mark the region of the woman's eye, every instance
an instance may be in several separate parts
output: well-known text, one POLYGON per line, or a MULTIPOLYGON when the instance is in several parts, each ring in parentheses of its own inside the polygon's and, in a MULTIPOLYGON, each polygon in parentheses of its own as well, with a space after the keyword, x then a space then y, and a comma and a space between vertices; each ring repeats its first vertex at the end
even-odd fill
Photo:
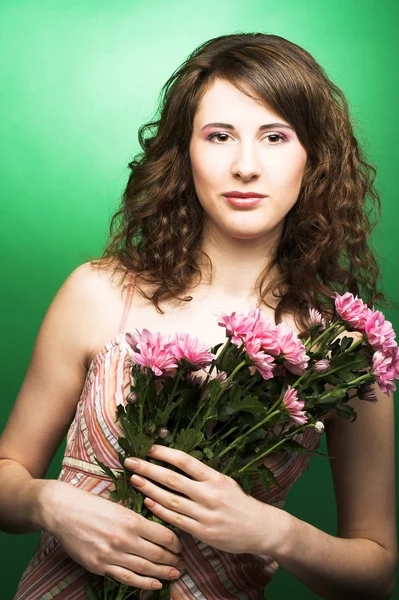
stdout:
MULTIPOLYGON (((278 144, 286 141, 286 137, 284 135, 277 133, 271 133, 266 136, 266 139, 273 139, 277 138, 282 141, 280 142, 273 142, 268 145, 280 145, 278 144)), ((209 135, 207 139, 211 140, 217 137, 221 137, 223 136, 227 138, 230 137, 229 134, 224 133, 220 132, 216 132, 214 133, 209 135)))

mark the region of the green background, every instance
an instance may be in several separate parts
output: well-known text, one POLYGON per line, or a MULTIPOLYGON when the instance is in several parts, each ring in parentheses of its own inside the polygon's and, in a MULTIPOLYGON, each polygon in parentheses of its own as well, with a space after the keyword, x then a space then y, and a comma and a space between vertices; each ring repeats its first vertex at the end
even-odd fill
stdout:
MULTIPOLYGON (((257 31, 280 35, 304 47, 326 68, 328 75, 346 92, 357 137, 378 171, 376 183, 383 205, 382 217, 372 241, 379 258, 386 294, 397 303, 399 299, 396 273, 399 245, 397 231, 398 215, 398 28, 399 6, 396 0, 286 0, 282 3, 268 0, 191 1, 121 0, 73 0, 43 1, 0 1, 1 86, 0 153, 1 184, 0 225, 2 343, 0 344, 2 393, 0 423, 3 428, 25 374, 40 323, 54 295, 69 273, 78 265, 101 252, 106 239, 110 217, 115 211, 128 176, 127 164, 139 149, 137 129, 156 114, 158 94, 163 83, 197 45, 212 37, 228 33, 257 31)), ((335 536, 336 520, 333 486, 327 459, 313 456, 310 468, 290 492, 286 505, 288 512, 335 536)), ((2 584, 1 600, 12 600, 21 574, 39 541, 39 534, 12 535, 0 533, 2 584)), ((268 600, 294 597, 298 600, 317 597, 281 567, 267 589, 268 600)), ((61 446, 46 477, 57 479, 65 444, 61 446)), ((383 309, 395 330, 399 331, 398 311, 383 309)), ((319 450, 327 452, 324 437, 319 450)))

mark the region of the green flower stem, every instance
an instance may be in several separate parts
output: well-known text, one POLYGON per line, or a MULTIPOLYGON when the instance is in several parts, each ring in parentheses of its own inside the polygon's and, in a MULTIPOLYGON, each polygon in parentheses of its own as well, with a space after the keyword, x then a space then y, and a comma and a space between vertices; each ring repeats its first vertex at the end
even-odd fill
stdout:
POLYGON ((197 417, 202 408, 205 403, 205 401, 201 402, 200 402, 197 409, 195 413, 191 419, 187 427, 187 429, 189 429, 194 421, 197 417))
POLYGON ((370 382, 372 382, 374 378, 372 374, 371 373, 367 373, 355 379, 348 383, 348 388, 351 387, 353 387, 354 384, 358 384, 360 382, 366 382, 366 379, 370 379, 370 382))
POLYGON ((224 436, 218 436, 218 441, 222 440, 230 434, 237 429, 239 429, 239 426, 236 426, 232 428, 226 433, 222 435, 224 436))
POLYGON ((254 373, 251 378, 248 384, 243 387, 243 392, 244 394, 248 392, 253 386, 256 382, 257 384, 257 378, 254 373))
MULTIPOLYGON (((208 407, 204 417, 203 418, 203 425, 205 425, 210 413, 213 409, 220 397, 224 392, 226 388, 229 384, 231 380, 234 376, 247 362, 246 358, 245 360, 240 363, 233 371, 230 375, 222 385, 215 398, 213 403, 208 402, 208 407)), ((205 404, 205 401, 199 403, 199 405, 194 415, 191 419, 187 427, 189 429, 197 417, 199 413, 205 404)))
POLYGON ((277 443, 271 447, 259 456, 257 456, 238 471, 240 474, 253 464, 261 459, 265 457, 278 447, 288 440, 294 437, 303 431, 307 428, 315 424, 308 424, 298 428, 292 433, 288 435, 277 443))
MULTIPOLYGON (((314 367, 304 372, 300 378, 290 387, 294 390, 304 378, 309 378, 314 372, 314 367)), ((356 348, 363 343, 363 338, 352 344, 346 351, 342 352, 341 356, 351 352, 356 348)), ((344 365, 344 366, 331 370, 322 373, 312 378, 314 379, 325 376, 327 374, 329 374, 341 368, 347 368, 348 365, 344 365)), ((331 330, 333 326, 331 326, 318 338, 315 342, 321 339, 322 335, 327 332, 331 330)), ((338 329, 337 336, 345 330, 345 326, 343 326, 340 332, 338 329)), ((309 337, 307 341, 310 339, 309 337)))
MULTIPOLYGON (((201 387, 205 390, 212 370, 218 360, 219 362, 223 356, 227 351, 232 345, 231 339, 229 337, 219 356, 211 363, 211 367, 204 382, 201 387)), ((188 424, 187 429, 189 429, 197 417, 202 408, 205 403, 205 399, 204 401, 200 402, 198 407, 195 413, 188 424)))
POLYGON ((336 367, 332 369, 330 369, 312 377, 312 380, 316 380, 316 379, 324 377, 327 375, 329 375, 335 372, 343 369, 347 369, 351 364, 356 364, 356 361, 353 361, 353 363, 350 363, 350 362, 344 365, 336 367))
POLYGON ((217 363, 219 360, 219 364, 224 355, 227 351, 232 345, 231 339, 230 336, 221 351, 219 355, 211 362, 210 369, 208 372, 207 376, 202 386, 204 389, 207 384, 209 380, 210 375, 214 367, 217 363))
POLYGON ((246 437, 254 431, 263 425, 268 421, 274 416, 280 412, 281 411, 277 410, 268 415, 267 417, 258 423, 249 430, 244 434, 235 439, 228 447, 219 454, 216 458, 220 458, 224 456, 227 452, 237 445, 239 441, 240 441, 246 437))
POLYGON ((170 401, 173 400, 174 395, 176 391, 177 387, 183 373, 184 369, 183 367, 180 367, 177 372, 177 375, 174 382, 174 385, 166 403, 166 405, 164 409, 165 411, 169 407, 170 401))
MULTIPOLYGON (((143 399, 144 398, 140 397, 139 402, 139 429, 140 433, 143 433, 143 399)), ((149 369, 147 375, 147 380, 146 391, 148 388, 148 384, 151 377, 151 373, 149 369)), ((147 393, 142 396, 146 397, 147 393)))
MULTIPOLYGON (((346 384, 347 388, 347 390, 352 387, 353 387, 354 384, 358 384, 360 382, 364 382, 371 377, 369 373, 367 373, 357 378, 346 384)), ((318 403, 322 403, 326 400, 325 399, 332 395, 333 395, 335 387, 334 389, 321 396, 318 403)), ((372 381, 372 379, 369 380, 372 381)))
POLYGON ((310 369, 304 372, 295 383, 290 386, 292 388, 290 389, 295 389, 304 378, 309 377, 309 376, 313 370, 311 367, 310 369))
POLYGON ((311 340, 311 336, 309 336, 303 344, 306 348, 308 344, 311 340))
POLYGON ((178 419, 176 423, 175 427, 172 434, 172 435, 173 440, 175 436, 178 428, 179 422, 180 424, 180 419, 178 419))
MULTIPOLYGON (((228 475, 226 474, 228 474, 230 465, 236 460, 236 456, 235 455, 231 457, 230 458, 227 463, 223 470, 222 469, 222 474, 228 475)), ((231 473, 232 471, 232 469, 230 469, 231 473)))
POLYGON ((219 399, 222 395, 230 383, 234 376, 241 368, 247 364, 247 359, 244 359, 233 371, 230 375, 222 385, 213 402, 208 404, 208 408, 205 414, 204 422, 205 424, 207 419, 209 414, 214 408, 219 399))
POLYGON ((115 600, 124 600, 126 590, 127 590, 129 586, 127 585, 122 584, 119 588, 118 591, 118 593, 115 600))
POLYGON ((231 337, 228 337, 228 339, 219 355, 216 358, 220 365, 221 367, 222 365, 222 361, 227 353, 229 351, 233 344, 231 340, 231 337))
POLYGON ((219 439, 223 439, 219 437, 222 430, 231 425, 231 419, 229 419, 229 420, 225 422, 217 433, 213 433, 207 440, 209 442, 214 438, 215 438, 217 435, 219 439))
MULTIPOLYGON (((324 337, 331 331, 336 328, 338 322, 334 322, 320 335, 314 340, 307 350, 309 350, 319 341, 324 337)), ((346 328, 345 324, 336 331, 336 337, 346 329, 346 328)))

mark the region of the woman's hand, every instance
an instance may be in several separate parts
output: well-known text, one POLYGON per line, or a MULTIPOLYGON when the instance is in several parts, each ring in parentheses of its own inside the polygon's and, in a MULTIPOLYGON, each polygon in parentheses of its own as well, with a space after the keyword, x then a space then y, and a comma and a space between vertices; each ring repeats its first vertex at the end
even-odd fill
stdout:
POLYGON ((155 444, 148 454, 150 458, 170 463, 188 474, 190 478, 144 460, 134 459, 139 463, 136 468, 132 463, 133 458, 126 459, 123 465, 139 474, 138 479, 135 474, 131 479, 132 484, 148 497, 144 501, 146 505, 156 516, 190 534, 205 543, 223 551, 234 553, 268 554, 275 547, 285 526, 284 511, 261 502, 247 494, 235 480, 214 470, 195 458, 182 451, 155 444), (175 494, 156 485, 154 481, 180 493, 175 494), (155 502, 152 507, 151 500, 155 502))
POLYGON ((181 560, 182 545, 176 534, 163 525, 153 522, 129 509, 88 492, 77 489, 65 482, 55 481, 43 489, 41 505, 45 507, 43 521, 44 528, 56 537, 67 554, 92 573, 109 576, 121 583, 147 590, 155 589, 151 585, 159 579, 176 579, 181 575, 174 569, 181 560), (175 576, 170 576, 173 568, 175 576))

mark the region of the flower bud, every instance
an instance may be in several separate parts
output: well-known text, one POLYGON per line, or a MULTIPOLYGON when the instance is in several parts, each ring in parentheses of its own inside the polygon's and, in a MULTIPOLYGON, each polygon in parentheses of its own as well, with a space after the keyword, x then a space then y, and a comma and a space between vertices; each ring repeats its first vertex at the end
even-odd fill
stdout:
POLYGON ((226 372, 225 371, 221 371, 217 376, 216 378, 222 385, 226 381, 228 377, 226 372))
POLYGON ((129 404, 135 404, 137 400, 136 394, 134 392, 130 392, 127 396, 126 399, 129 404))
POLYGON ((320 433, 321 433, 325 430, 325 426, 324 426, 323 422, 319 421, 317 421, 314 425, 315 430, 320 433))
POLYGON ((166 438, 169 432, 169 430, 165 428, 161 428, 158 433, 159 437, 163 439, 166 438))
POLYGON ((316 362, 314 368, 316 373, 322 373, 326 371, 330 368, 330 362, 327 360, 323 359, 316 362))

